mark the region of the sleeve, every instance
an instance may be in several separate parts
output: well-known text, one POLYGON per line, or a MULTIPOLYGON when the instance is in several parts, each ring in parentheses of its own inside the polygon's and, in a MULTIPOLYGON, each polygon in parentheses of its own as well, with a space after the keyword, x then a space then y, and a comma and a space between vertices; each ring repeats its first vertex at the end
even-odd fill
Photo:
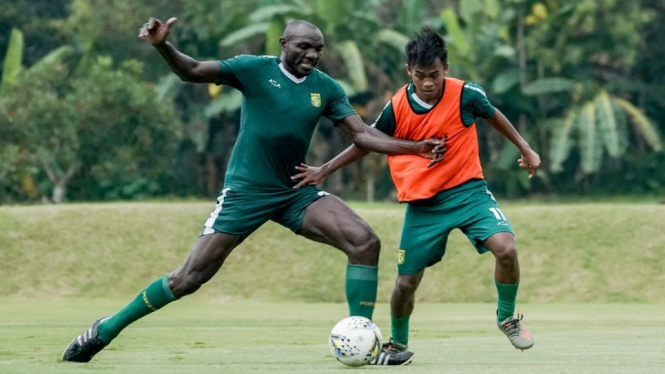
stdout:
POLYGON ((384 108, 376 120, 371 126, 378 129, 389 136, 393 136, 396 130, 396 121, 391 101, 389 101, 384 108))
POLYGON ((461 101, 462 111, 462 118, 465 125, 468 125, 467 121, 470 120, 472 124, 477 116, 486 119, 492 117, 495 112, 495 108, 488 100, 485 92, 481 86, 475 83, 466 82, 463 89, 461 101))
POLYGON ((251 87, 256 76, 257 76, 256 72, 263 68, 268 60, 264 57, 249 55, 240 55, 229 59, 216 61, 220 67, 220 75, 216 84, 221 85, 227 85, 242 91, 246 87, 251 87))
POLYGON ((330 77, 329 80, 332 87, 330 98, 324 111, 323 115, 335 123, 336 123, 349 116, 357 113, 355 109, 351 105, 346 94, 340 85, 330 77))

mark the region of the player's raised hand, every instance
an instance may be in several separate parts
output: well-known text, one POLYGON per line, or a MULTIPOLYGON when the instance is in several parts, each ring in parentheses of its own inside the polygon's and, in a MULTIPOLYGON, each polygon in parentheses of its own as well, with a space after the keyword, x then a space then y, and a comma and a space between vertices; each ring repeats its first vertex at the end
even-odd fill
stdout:
POLYGON ((145 40, 154 46, 164 43, 170 31, 171 26, 178 20, 173 17, 167 20, 165 24, 159 20, 155 18, 151 17, 139 30, 138 37, 145 40))
POLYGON ((321 184, 327 176, 322 167, 316 167, 310 166, 304 163, 300 163, 302 165, 294 167, 300 172, 291 177, 292 180, 296 180, 301 179, 293 188, 297 188, 308 185, 312 185, 313 186, 321 184))
POLYGON ((533 150, 530 149, 526 151, 523 151, 521 157, 518 161, 519 166, 524 169, 529 173, 529 178, 532 178, 536 173, 541 163, 539 155, 533 150))

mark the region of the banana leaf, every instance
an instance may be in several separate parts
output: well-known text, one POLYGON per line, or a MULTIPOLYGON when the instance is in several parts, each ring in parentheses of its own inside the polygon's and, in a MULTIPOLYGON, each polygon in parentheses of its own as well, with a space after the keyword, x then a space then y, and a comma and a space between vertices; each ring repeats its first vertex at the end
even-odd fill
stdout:
POLYGON ((24 45, 23 33, 19 30, 14 28, 11 32, 6 54, 3 65, 3 74, 0 83, 0 96, 7 95, 13 86, 17 85, 19 73, 21 69, 21 64, 24 45))
POLYGON ((523 88, 523 93, 529 96, 533 96, 563 92, 568 92, 573 90, 574 88, 575 81, 570 79, 554 77, 552 78, 543 78, 532 82, 523 88))
POLYGON ((344 61, 349 78, 354 89, 358 92, 362 92, 366 91, 368 87, 368 83, 364 67, 364 61, 359 49, 355 41, 349 40, 348 40, 335 44, 335 49, 336 51, 344 61))

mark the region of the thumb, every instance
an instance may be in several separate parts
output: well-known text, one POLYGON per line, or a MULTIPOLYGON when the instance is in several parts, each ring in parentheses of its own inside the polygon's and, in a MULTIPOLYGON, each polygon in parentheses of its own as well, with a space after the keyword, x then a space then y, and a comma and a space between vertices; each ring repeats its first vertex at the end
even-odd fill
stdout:
POLYGON ((177 21, 177 18, 173 17, 169 19, 168 19, 165 25, 168 31, 170 29, 173 24, 177 21))

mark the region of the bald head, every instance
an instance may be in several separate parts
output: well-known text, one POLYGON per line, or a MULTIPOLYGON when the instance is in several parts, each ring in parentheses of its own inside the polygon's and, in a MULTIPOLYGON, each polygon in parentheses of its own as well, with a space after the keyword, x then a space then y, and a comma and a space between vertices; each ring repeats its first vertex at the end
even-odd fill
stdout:
POLYGON ((306 37, 319 40, 323 39, 323 35, 317 26, 308 21, 302 20, 297 20, 289 23, 285 28, 283 33, 282 38, 287 41, 296 36, 306 37))

